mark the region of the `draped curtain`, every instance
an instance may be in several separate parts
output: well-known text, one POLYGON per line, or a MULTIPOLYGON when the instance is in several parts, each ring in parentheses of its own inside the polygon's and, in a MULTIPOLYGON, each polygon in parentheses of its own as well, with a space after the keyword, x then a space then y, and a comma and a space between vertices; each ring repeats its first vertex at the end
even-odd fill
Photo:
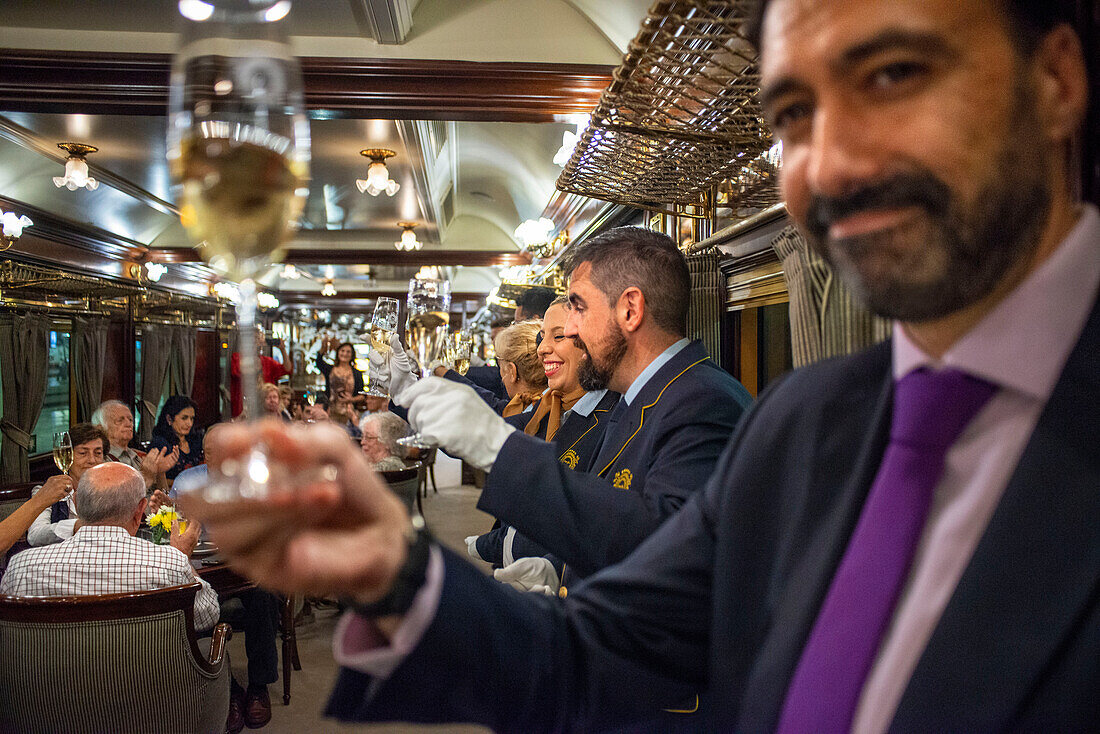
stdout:
POLYGON ((29 481, 28 453, 46 392, 48 365, 48 345, 50 322, 47 317, 36 314, 0 314, 0 378, 3 382, 3 403, 0 418, 0 431, 3 435, 0 451, 0 482, 29 481))
POLYGON ((826 358, 848 354, 870 346, 886 338, 890 332, 890 322, 875 315, 862 306, 834 274, 832 270, 818 254, 812 250, 793 226, 788 226, 773 240, 772 246, 782 263, 790 297, 790 314, 794 366, 798 367, 826 358))
POLYGON ((196 331, 192 326, 181 325, 173 328, 173 345, 171 367, 171 380, 177 394, 191 396, 193 388, 196 360, 196 331))
POLYGON ((107 320, 99 319, 74 317, 72 335, 70 342, 74 381, 73 387, 76 391, 77 405, 77 417, 72 423, 88 421, 100 402, 103 384, 106 360, 107 320))
POLYGON ((711 357, 718 360, 721 353, 721 316, 724 303, 723 290, 723 282, 718 266, 719 257, 718 252, 712 249, 686 256, 691 282, 691 290, 688 314, 688 337, 702 341, 711 357))
POLYGON ((167 386, 171 361, 174 351, 174 333, 172 327, 158 326, 149 326, 144 329, 142 340, 142 392, 139 402, 141 420, 138 434, 139 440, 146 441, 151 439, 153 427, 157 418, 156 411, 167 386))

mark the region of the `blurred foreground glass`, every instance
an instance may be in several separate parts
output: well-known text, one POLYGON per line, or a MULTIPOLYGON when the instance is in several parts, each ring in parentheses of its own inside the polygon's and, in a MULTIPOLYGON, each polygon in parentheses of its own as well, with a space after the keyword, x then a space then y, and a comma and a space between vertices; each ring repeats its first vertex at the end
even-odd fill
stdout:
MULTIPOLYGON (((409 283, 407 310, 406 342, 415 355, 423 377, 429 376, 431 363, 443 356, 446 345, 449 321, 450 295, 450 282, 441 280, 424 278, 413 278, 409 283)), ((434 447, 417 432, 408 437, 397 440, 402 446, 428 449, 434 447)))
POLYGON ((372 320, 370 336, 371 353, 369 359, 370 365, 366 395, 389 399, 389 359, 392 349, 390 343, 392 337, 397 331, 400 304, 397 299, 388 297, 378 297, 372 320))
MULTIPOLYGON (((169 166, 178 190, 181 222, 203 257, 219 274, 240 284, 237 326, 241 384, 246 414, 254 418, 260 415, 256 321, 256 276, 271 263, 279 260, 298 223, 308 192, 310 141, 298 64, 291 52, 283 20, 290 8, 289 0, 207 0, 179 4, 185 18, 180 50, 172 65, 167 145, 169 166)), ((263 494, 258 472, 240 490, 254 497, 263 494)), ((254 448, 250 466, 266 460, 262 445, 254 448)))

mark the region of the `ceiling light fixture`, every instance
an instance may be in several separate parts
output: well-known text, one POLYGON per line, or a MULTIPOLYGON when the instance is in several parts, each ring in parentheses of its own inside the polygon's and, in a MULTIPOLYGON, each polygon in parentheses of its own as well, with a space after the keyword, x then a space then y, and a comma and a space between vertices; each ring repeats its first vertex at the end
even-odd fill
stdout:
POLYGON ((403 230, 400 241, 394 243, 397 250, 402 251, 408 251, 419 250, 422 248, 422 244, 416 237, 414 229, 418 224, 413 222, 398 222, 398 224, 403 230))
POLYGON ((80 143, 65 142, 58 144, 58 148, 70 153, 65 163, 65 175, 61 177, 53 177, 54 184, 59 188, 67 188, 71 191, 83 187, 94 191, 99 185, 98 181, 88 175, 88 165, 85 158, 89 154, 95 152, 99 149, 93 146, 80 143))
POLYGON ((332 279, 326 279, 322 287, 321 292, 322 296, 332 297, 337 295, 337 291, 333 283, 332 279))
POLYGON ((146 262, 145 264, 146 276, 150 282, 158 282, 163 275, 167 272, 166 266, 157 262, 146 262))
POLYGON ((261 309, 268 310, 278 308, 280 304, 279 298, 268 292, 259 292, 256 297, 257 299, 257 304, 261 309))
POLYGON ((292 264, 287 264, 283 266, 280 277, 283 279, 294 280, 300 279, 302 277, 302 273, 292 264))
POLYGON ((558 236, 551 240, 550 235, 555 226, 554 221, 544 217, 537 220, 526 220, 514 230, 514 236, 522 242, 524 248, 533 255, 540 258, 549 257, 562 245, 568 240, 568 233, 563 230, 558 236))
POLYGON ((395 151, 382 148, 376 149, 363 149, 359 154, 370 159, 371 163, 368 169, 367 178, 356 180, 356 186, 361 193, 367 193, 376 197, 384 191, 389 196, 394 196, 401 186, 389 177, 389 173, 384 160, 396 155, 395 151))
POLYGON ((226 281, 221 281, 214 283, 211 287, 211 293, 218 299, 236 304, 240 301, 240 292, 238 287, 233 283, 226 281))
POLYGON ((18 215, 10 211, 5 213, 0 210, 0 251, 4 251, 10 248, 21 236, 25 228, 33 224, 32 220, 25 215, 18 215))

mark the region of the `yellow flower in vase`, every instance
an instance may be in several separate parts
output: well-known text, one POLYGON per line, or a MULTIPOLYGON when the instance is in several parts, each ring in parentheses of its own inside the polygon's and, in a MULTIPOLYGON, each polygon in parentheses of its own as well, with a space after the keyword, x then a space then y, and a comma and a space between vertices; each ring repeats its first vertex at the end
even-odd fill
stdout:
POLYGON ((173 521, 179 521, 179 533, 186 532, 187 522, 180 517, 173 507, 164 504, 156 513, 147 517, 147 523, 152 531, 151 535, 152 542, 159 544, 165 544, 170 536, 173 521))

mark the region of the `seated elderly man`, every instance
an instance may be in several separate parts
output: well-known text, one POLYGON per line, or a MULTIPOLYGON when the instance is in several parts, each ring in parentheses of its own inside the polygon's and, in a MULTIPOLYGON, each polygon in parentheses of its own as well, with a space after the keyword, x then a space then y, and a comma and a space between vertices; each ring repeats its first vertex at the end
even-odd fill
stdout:
POLYGON ((194 613, 196 629, 212 629, 220 614, 217 595, 210 585, 196 576, 189 559, 199 535, 199 524, 191 523, 183 534, 174 531, 167 547, 134 537, 143 520, 146 504, 145 485, 139 471, 115 461, 90 467, 81 473, 75 495, 75 502, 80 514, 75 533, 65 541, 43 548, 32 548, 14 556, 0 584, 0 593, 17 596, 58 596, 120 593, 170 587, 199 581, 202 587, 196 595, 194 613))
POLYGON ((361 438, 360 442, 362 449, 368 460, 372 462, 376 471, 392 471, 406 468, 404 460, 405 449, 397 443, 398 439, 408 434, 409 428, 408 424, 398 416, 390 412, 366 413, 360 421, 361 438))
POLYGON ((171 450, 153 449, 147 453, 138 451, 129 446, 134 436, 134 420, 130 409, 120 400, 107 400, 99 405, 91 417, 91 423, 106 431, 109 447, 104 460, 122 462, 142 472, 148 489, 168 487, 165 472, 176 464, 179 454, 178 446, 171 450))
POLYGON ((31 491, 33 497, 42 489, 50 490, 61 489, 66 490, 67 498, 56 502, 40 512, 27 531, 27 541, 32 546, 42 546, 60 542, 72 537, 76 518, 76 508, 71 493, 85 471, 102 463, 109 447, 107 436, 103 429, 89 423, 81 423, 70 427, 69 434, 73 449, 73 461, 67 473, 51 477, 31 491))

